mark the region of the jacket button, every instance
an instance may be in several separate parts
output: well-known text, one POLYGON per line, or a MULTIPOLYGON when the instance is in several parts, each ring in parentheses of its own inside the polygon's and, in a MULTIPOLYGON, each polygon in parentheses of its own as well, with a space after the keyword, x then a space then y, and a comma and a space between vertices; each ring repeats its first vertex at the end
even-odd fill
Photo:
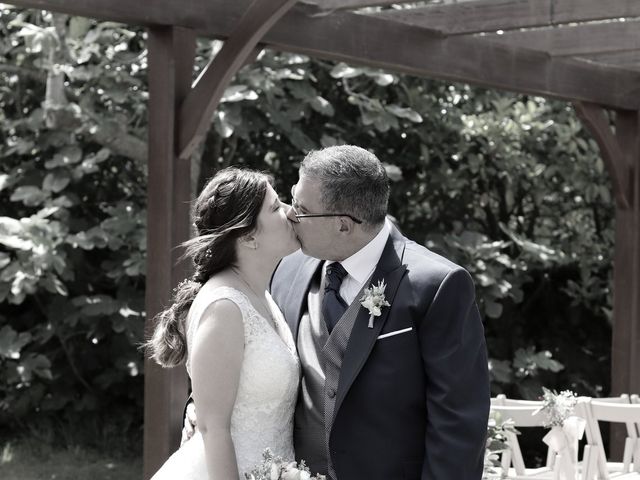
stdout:
POLYGON ((332 388, 328 390, 327 394, 329 397, 330 398, 334 398, 336 395, 336 391, 332 388))

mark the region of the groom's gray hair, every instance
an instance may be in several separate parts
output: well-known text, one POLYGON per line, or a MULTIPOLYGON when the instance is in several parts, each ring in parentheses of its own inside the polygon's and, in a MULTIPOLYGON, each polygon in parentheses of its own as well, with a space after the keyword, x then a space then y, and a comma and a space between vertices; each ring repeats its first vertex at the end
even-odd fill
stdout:
POLYGON ((372 153, 362 148, 351 145, 329 147, 308 153, 300 167, 300 175, 317 180, 321 182, 320 188, 323 205, 327 213, 345 213, 362 220, 365 226, 377 226, 384 222, 387 213, 389 196, 389 181, 384 167, 378 158, 372 153))

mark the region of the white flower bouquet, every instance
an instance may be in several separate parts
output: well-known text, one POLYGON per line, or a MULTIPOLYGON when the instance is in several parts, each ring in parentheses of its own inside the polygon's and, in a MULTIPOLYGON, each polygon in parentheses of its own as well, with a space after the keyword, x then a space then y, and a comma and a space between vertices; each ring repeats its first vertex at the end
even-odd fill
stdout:
POLYGON ((543 405, 537 411, 545 414, 546 418, 544 425, 551 429, 542 440, 556 453, 554 468, 554 479, 563 480, 576 480, 580 476, 577 468, 578 456, 578 443, 584 432, 586 423, 584 419, 573 415, 578 399, 574 392, 567 390, 557 393, 543 387, 543 405))
POLYGON ((543 394, 542 398, 543 404, 536 413, 540 411, 546 415, 545 427, 553 427, 557 426, 562 427, 567 419, 572 416, 577 401, 577 397, 575 393, 569 390, 565 390, 558 393, 543 387, 543 394))
POLYGON ((250 473, 245 473, 246 480, 326 480, 326 476, 318 474, 313 476, 303 460, 298 464, 294 461, 287 461, 278 456, 274 456, 270 449, 266 448, 263 452, 263 459, 262 463, 253 468, 250 473))

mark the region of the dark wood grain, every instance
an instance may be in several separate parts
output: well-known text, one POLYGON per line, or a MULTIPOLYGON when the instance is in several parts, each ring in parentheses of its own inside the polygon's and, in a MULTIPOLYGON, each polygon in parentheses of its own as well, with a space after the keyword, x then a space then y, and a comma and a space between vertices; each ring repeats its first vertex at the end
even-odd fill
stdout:
MULTIPOLYGON (((148 339, 155 325, 154 316, 168 306, 173 288, 189 273, 189 264, 179 260, 180 250, 174 248, 189 238, 190 169, 189 161, 179 162, 176 153, 176 114, 177 106, 190 87, 195 51, 195 37, 191 31, 170 27, 156 27, 149 30, 149 148, 148 171, 146 308, 147 317, 146 334, 148 339)), ((168 457, 179 445, 183 407, 188 395, 187 377, 184 368, 163 369, 150 359, 145 359, 144 439, 143 458, 145 479, 149 479, 168 457)))
MULTIPOLYGON (((640 105, 640 73, 567 58, 550 57, 546 52, 490 39, 464 36, 445 37, 429 30, 376 17, 344 11, 323 15, 312 5, 296 5, 262 39, 262 43, 272 48, 303 53, 321 58, 373 66, 389 70, 451 81, 459 81, 481 86, 552 97, 573 101, 586 101, 614 108, 634 109, 640 105)), ((186 0, 179 2, 164 0, 148 0, 141 5, 125 0, 84 0, 80 2, 69 2, 65 0, 13 0, 14 4, 44 8, 70 13, 109 17, 116 20, 155 25, 172 24, 195 30, 200 34, 224 39, 229 37, 250 3, 245 0, 186 0)))
POLYGON ((567 23, 640 16, 640 2, 633 0, 552 0, 479 0, 449 4, 438 4, 415 8, 385 10, 375 15, 404 23, 424 27, 449 35, 485 32, 506 31, 514 29, 556 25, 567 23))

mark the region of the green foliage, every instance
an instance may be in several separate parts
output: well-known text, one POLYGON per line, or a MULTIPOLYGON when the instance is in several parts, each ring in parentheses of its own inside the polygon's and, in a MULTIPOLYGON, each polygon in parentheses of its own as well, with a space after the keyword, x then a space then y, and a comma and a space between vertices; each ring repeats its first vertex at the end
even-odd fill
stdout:
MULTIPOLYGON (((309 149, 350 142, 373 150, 385 164, 392 183, 391 211, 405 234, 465 266, 473 274, 488 340, 494 393, 536 398, 542 385, 593 395, 607 392, 611 301, 612 206, 608 181, 594 142, 583 131, 571 108, 561 102, 442 83, 265 50, 239 73, 226 91, 195 165, 199 186, 218 169, 231 164, 271 170, 284 199, 296 177, 298 164, 309 149)), ((0 414, 7 420, 64 413, 69 419, 113 411, 136 427, 142 423, 142 357, 136 346, 142 339, 144 317, 147 58, 145 32, 120 25, 4 7, 2 13, 0 100, 0 200, 3 206, 0 228, 0 414)), ((200 40, 195 64, 199 72, 221 43, 200 40)))
POLYGON ((611 267, 613 244, 613 209, 607 177, 595 144, 583 131, 570 106, 543 98, 509 94, 394 75, 365 68, 329 64, 297 55, 263 52, 259 63, 245 68, 236 78, 237 85, 248 85, 256 94, 220 108, 218 115, 242 120, 216 150, 204 148, 202 176, 231 161, 276 172, 280 192, 288 192, 304 150, 342 143, 362 144, 376 153, 386 166, 393 187, 389 207, 405 234, 467 267, 475 279, 480 309, 486 321, 494 393, 503 392, 516 397, 536 398, 544 385, 575 389, 582 394, 595 395, 608 391, 608 360, 610 353, 611 267), (333 107, 320 111, 311 108, 318 95, 333 107))
POLYGON ((492 411, 490 413, 487 431, 487 436, 484 461, 483 480, 499 479, 503 478, 501 460, 501 455, 509 450, 508 438, 508 434, 518 435, 520 432, 516 430, 511 419, 504 420, 498 412, 492 411))
POLYGON ((145 202, 146 185, 144 159, 138 147, 144 146, 146 98, 137 90, 145 84, 144 73, 133 60, 144 57, 144 38, 120 26, 54 16, 49 14, 6 9, 2 9, 2 48, 5 66, 12 74, 3 76, 0 85, 0 103, 2 107, 0 195, 4 216, 0 217, 0 300, 3 304, 0 313, 0 417, 16 422, 29 419, 66 418, 69 423, 94 416, 108 418, 111 409, 117 408, 128 429, 132 423, 140 423, 142 357, 135 349, 141 340, 144 322, 145 202))

